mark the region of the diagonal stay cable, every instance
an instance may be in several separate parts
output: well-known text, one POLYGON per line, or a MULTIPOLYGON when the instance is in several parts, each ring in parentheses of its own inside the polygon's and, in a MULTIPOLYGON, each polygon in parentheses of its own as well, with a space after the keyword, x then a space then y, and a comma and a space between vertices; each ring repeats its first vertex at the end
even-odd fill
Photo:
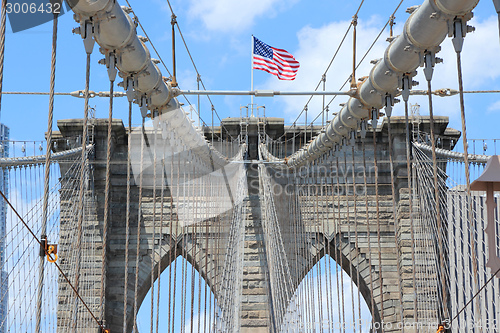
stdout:
MULTIPOLYGON (((201 84, 204 90, 206 90, 206 88, 199 72, 188 46, 186 41, 183 35, 180 27, 177 20, 176 19, 175 24, 179 32, 179 34, 182 40, 187 52, 195 71, 199 78, 201 84)), ((167 0, 168 5, 172 15, 176 17, 176 16, 171 5, 170 0, 167 0)), ((211 107, 215 107, 214 106, 211 99, 207 94, 207 97, 211 105, 211 107)), ((217 116, 219 120, 221 120, 216 110, 214 109, 215 113, 217 116)))
MULTIPOLYGON (((194 69, 204 90, 207 90, 200 73, 199 72, 193 57, 189 48, 182 32, 179 24, 177 20, 176 19, 175 24, 177 27, 180 36, 182 40, 185 47, 187 53, 190 59, 194 69)), ((222 120, 219 115, 216 109, 210 96, 208 95, 207 94, 207 98, 213 111, 221 123, 222 128, 227 128, 222 124, 222 120)), ((173 9, 169 0, 167 0, 170 10, 172 15, 175 16, 173 9)), ((230 134, 230 132, 226 129, 226 132, 232 140, 233 138, 230 134)))
POLYGON ((500 271, 500 267, 496 272, 492 274, 492 275, 476 293, 464 306, 452 319, 449 323, 450 325, 452 324, 454 320, 456 320, 461 313, 468 307, 468 305, 472 303, 473 301, 496 276, 500 271))
MULTIPOLYGON (((125 0, 134 15, 135 19, 148 39, 159 59, 169 74, 171 77, 172 75, 163 60, 146 31, 140 22, 138 17, 130 4, 129 0, 125 0)), ((207 90, 205 86, 189 49, 180 28, 178 22, 175 22, 182 40, 190 59, 204 89, 207 90)), ((217 117, 221 123, 221 127, 225 128, 219 115, 210 97, 211 96, 207 96, 211 106, 217 117)), ((194 109, 204 126, 208 127, 207 123, 202 119, 201 115, 200 110, 194 109)), ((186 95, 182 94, 182 95, 190 106, 192 104, 186 95)), ((167 1, 172 15, 175 15, 172 7, 169 1, 167 1)), ((227 134, 231 139, 235 139, 230 135, 230 132, 226 129, 227 134)))
MULTIPOLYGON (((318 90, 326 75, 330 69, 339 52, 348 35, 349 32, 353 25, 353 22, 351 21, 337 49, 329 63, 326 69, 316 87, 314 91, 318 90)), ((292 126, 296 124, 296 123, 311 101, 313 97, 314 96, 310 96, 304 107, 295 120, 292 125, 292 126)), ((364 2, 364 0, 362 0, 354 16, 358 15, 364 2)))
POLYGON ((149 41, 153 49, 164 67, 167 71, 170 76, 172 75, 170 71, 163 60, 161 56, 154 45, 152 41, 149 37, 146 31, 142 25, 140 21, 132 8, 132 7, 128 0, 125 0, 127 4, 132 11, 133 15, 134 13, 135 20, 138 24, 145 35, 145 36, 149 41))
MULTIPOLYGON (((385 30, 390 23, 392 18, 396 13, 399 9, 404 1, 405 0, 401 0, 389 19, 381 30, 364 55, 356 67, 357 70, 359 67, 364 61, 370 52, 378 41, 385 30)), ((341 89, 349 82, 350 78, 348 78, 345 83, 344 83, 340 89, 341 89)), ((335 96, 334 96, 327 105, 328 106, 332 103, 335 98, 335 96)))
MULTIPOLYGON (((357 63, 356 69, 358 69, 378 41, 385 30, 391 21, 391 18, 386 22, 386 23, 377 36, 365 53, 361 60, 357 63)), ((391 16, 394 16, 401 6, 404 1, 405 0, 401 0, 391 16)), ((350 76, 349 76, 339 90, 342 90, 349 81, 350 83, 350 76)), ((308 127, 313 125, 314 121, 318 119, 321 114, 320 112, 313 120, 308 126, 308 127)), ((328 103, 325 107, 325 108, 330 106, 330 104, 334 101, 337 96, 334 96, 328 103)), ((298 119, 303 112, 305 110, 303 109, 297 118, 292 125, 293 126, 295 125, 298 119)), ((483 91, 486 92, 490 92, 492 93, 497 91, 483 91)), ((312 98, 312 96, 311 96, 308 102, 309 103, 312 98)), ((295 135, 295 137, 300 134, 300 133, 295 135)), ((288 140, 292 140, 294 138, 292 138, 288 140)))
MULTIPOLYGON (((151 45, 155 53, 165 69, 166 69, 169 75, 172 76, 171 72, 170 71, 163 60, 163 59, 158 51, 155 46, 153 42, 149 36, 147 32, 143 26, 137 15, 133 9, 132 6, 128 0, 125 0, 127 4, 131 10, 134 16, 134 18, 137 23, 140 27, 143 32, 151 45)), ((189 100, 185 95, 182 96, 185 98, 189 105, 193 104, 189 101, 189 100)))
MULTIPOLYGON (((391 17, 389 19, 370 46, 361 59, 356 67, 357 70, 364 61, 368 55, 380 38, 391 21, 391 17)), ((392 17, 394 16, 401 6, 405 0, 402 0, 396 8, 391 16, 392 17)), ((477 93, 481 92, 486 93, 493 93, 498 91, 493 90, 489 91, 471 91, 471 93, 477 93)), ((346 84, 350 82, 351 77, 349 76, 339 90, 342 90, 346 84)), ((314 122, 318 119, 321 114, 320 112, 311 122, 311 123, 308 125, 312 127, 314 122)), ((332 98, 325 107, 325 108, 330 106, 337 96, 333 96, 332 98)), ((308 102, 308 103, 312 100, 312 95, 308 102)), ((302 110, 299 116, 301 115, 304 110, 302 110)), ((297 118, 295 121, 298 121, 298 116, 297 118)))
MULTIPOLYGON (((197 75, 199 76, 202 86, 206 91, 206 88, 197 67, 187 44, 177 21, 175 23, 187 52, 190 59, 197 75)), ((150 42, 158 57, 169 73, 171 75, 170 71, 169 71, 158 52, 154 46, 151 40, 148 36, 145 30, 140 22, 134 12, 134 14, 137 19, 137 21, 143 31, 150 42)), ((210 96, 206 95, 211 105, 214 109, 214 111, 220 122, 221 119, 215 108, 210 96)), ((172 15, 175 15, 173 9, 169 0, 167 0, 168 5, 172 15)), ((128 0, 125 0, 131 9, 132 7, 128 0)), ((191 104, 187 97, 183 95, 190 105, 191 104)), ((201 116, 198 112, 198 114, 201 119, 201 116)), ((203 120, 201 121, 206 124, 203 120)))
MULTIPOLYGON (((135 20, 138 24, 146 37, 149 41, 158 58, 170 76, 172 76, 171 72, 170 71, 166 65, 164 61, 147 32, 143 26, 128 0, 125 0, 127 4, 132 11, 135 20)), ((198 109, 195 111, 200 118, 201 122, 206 126, 206 122, 202 119, 198 109)), ((193 105, 192 104, 185 94, 182 94, 185 99, 189 105, 193 105)))
MULTIPOLYGON (((55 261, 54 264, 56 266, 60 273, 82 303, 86 309, 100 328, 104 331, 105 328, 103 324, 99 322, 99 321, 86 303, 80 295, 69 279, 58 264, 55 261)), ((27 229, 28 231, 39 244, 42 248, 42 242, 38 239, 34 233, 21 216, 8 199, 0 189, 0 195, 16 215, 22 223, 27 229)), ((45 255, 53 259, 45 248, 44 249, 45 255)))

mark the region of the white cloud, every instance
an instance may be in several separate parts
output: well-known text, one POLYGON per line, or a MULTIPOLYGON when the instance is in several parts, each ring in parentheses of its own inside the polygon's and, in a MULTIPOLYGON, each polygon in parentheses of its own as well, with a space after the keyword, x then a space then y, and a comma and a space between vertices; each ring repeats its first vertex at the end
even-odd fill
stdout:
MULTIPOLYGON (((182 86, 180 87, 184 90, 196 90, 198 89, 197 84, 197 75, 195 71, 190 69, 185 69, 177 73, 177 80, 182 86)), ((201 86, 200 89, 202 89, 201 86)))
MULTIPOLYGON (((295 81, 279 81, 272 76, 261 86, 256 89, 291 90, 314 90, 351 21, 336 21, 319 28, 305 27, 298 32, 299 46, 298 50, 289 50, 301 64, 297 77, 295 81)), ((476 18, 469 23, 476 27, 476 32, 470 34, 466 37, 462 57, 464 85, 466 90, 493 89, 496 80, 500 77, 500 66, 498 66, 498 56, 500 49, 498 42, 498 23, 496 15, 485 19, 476 18)), ((458 89, 456 57, 451 41, 448 37, 442 44, 442 50, 438 56, 444 59, 444 63, 436 65, 432 86, 433 90, 443 88, 458 89)), ((352 70, 352 37, 348 36, 345 43, 329 71, 327 78, 326 90, 337 91, 349 76, 352 70)), ((374 17, 369 21, 359 21, 357 47, 359 60, 378 34, 383 23, 374 17)), ((459 120, 460 112, 458 96, 444 98, 434 97, 435 114, 450 116, 451 123, 459 120)), ((281 109, 286 122, 292 122, 307 102, 307 98, 301 97, 290 97, 282 100, 283 105, 281 109)), ((356 73, 358 78, 369 74, 372 67, 369 61, 373 59, 381 58, 388 44, 384 41, 388 33, 384 33, 356 73)), ((312 120, 322 109, 322 97, 315 97, 309 105, 309 112, 308 121, 312 120)), ((421 115, 428 114, 427 96, 413 96, 409 102, 413 104, 418 103, 422 106, 421 115)), ((346 97, 337 97, 330 106, 330 119, 332 112, 338 112, 340 108, 338 104, 347 101, 346 97)), ((427 85, 421 69, 417 69, 419 73, 415 79, 421 84, 413 89, 427 89, 427 85)), ((403 103, 395 105, 394 115, 402 115, 404 111, 403 103)), ((500 105, 495 104, 489 107, 500 109, 500 105)), ((479 106, 476 110, 485 110, 479 106)), ((347 86, 342 90, 348 90, 347 86)), ((302 116, 301 122, 305 121, 302 116)))
MULTIPOLYGON (((466 90, 487 90, 491 89, 495 82, 500 76, 500 66, 498 66, 498 55, 500 52, 500 47, 498 43, 498 22, 496 16, 492 16, 483 20, 479 19, 473 19, 469 24, 476 27, 476 31, 467 35, 465 39, 462 55, 462 61, 464 88, 466 90)), ((432 82, 432 90, 444 88, 458 89, 458 83, 456 54, 452 44, 451 39, 447 38, 441 45, 443 50, 437 55, 444 59, 444 63, 436 65, 435 71, 432 82)), ((434 114, 441 115, 449 116, 452 123, 456 125, 460 117, 460 104, 458 96, 444 98, 438 97, 433 97, 434 114)), ((413 97, 409 100, 413 103, 417 102, 422 105, 421 114, 428 114, 428 104, 426 95, 419 97, 413 97)), ((415 79, 421 83, 415 89, 427 90, 427 84, 422 69, 418 69, 419 73, 415 79)), ((483 108, 476 105, 474 108, 466 106, 467 114, 471 113, 475 111, 483 112, 483 108)), ((397 106, 396 115, 404 113, 402 106, 397 106)), ((490 106, 493 107, 497 106, 500 110, 500 104, 490 106)))
MULTIPOLYGON (((290 91, 305 90, 314 90, 331 60, 351 21, 337 21, 319 28, 305 27, 298 32, 299 46, 298 50, 289 50, 301 64, 300 68, 294 81, 278 81, 274 76, 270 76, 261 89, 266 89, 290 91)), ((352 72, 352 30, 346 39, 327 75, 326 90, 338 91, 352 72)), ((359 61, 380 31, 381 22, 372 19, 368 21, 360 21, 358 25, 357 52, 359 61)), ((303 97, 288 97, 283 100, 284 106, 283 110, 286 121, 293 121, 308 100, 303 97)), ((367 75, 371 69, 370 60, 381 57, 386 46, 385 38, 381 38, 367 58, 356 72, 358 78, 367 75)), ((322 97, 316 97, 309 105, 309 111, 308 122, 322 110, 322 97)), ((330 107, 331 112, 338 112, 338 104, 345 101, 346 97, 339 97, 334 100, 330 107)), ((348 90, 350 85, 346 85, 343 90, 348 90)), ((331 98, 326 97, 327 104, 331 98)))
POLYGON ((498 101, 494 103, 489 106, 487 110, 488 110, 489 113, 497 112, 500 111, 500 101, 498 101))
POLYGON ((223 32, 238 32, 243 31, 249 28, 253 25, 256 18, 262 16, 271 17, 285 8, 289 7, 299 0, 284 1, 286 0, 263 0, 245 1, 223 0, 189 0, 190 7, 188 12, 192 17, 200 19, 208 30, 223 32))

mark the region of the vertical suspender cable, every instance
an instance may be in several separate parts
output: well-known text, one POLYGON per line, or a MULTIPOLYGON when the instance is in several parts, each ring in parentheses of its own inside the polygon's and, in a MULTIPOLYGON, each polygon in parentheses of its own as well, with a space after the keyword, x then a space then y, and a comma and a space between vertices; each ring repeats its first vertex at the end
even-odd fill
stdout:
POLYGON ((354 211, 355 235, 355 246, 358 266, 356 270, 357 274, 356 279, 357 286, 358 306, 358 322, 360 333, 362 329, 361 324, 362 319, 361 318, 361 297, 360 292, 361 288, 360 281, 360 259, 361 255, 359 252, 359 248, 358 229, 359 229, 357 213, 357 198, 356 187, 355 164, 355 149, 353 144, 352 149, 352 175, 353 183, 352 187, 353 189, 354 211))
MULTIPOLYGON (((53 23, 52 48, 51 63, 50 89, 49 96, 48 124, 47 129, 47 141, 45 163, 44 190, 43 197, 42 216, 41 237, 44 238, 46 234, 48 213, 49 185, 50 175, 51 152, 53 117, 54 102, 55 80, 56 58, 57 35, 58 19, 58 14, 54 14, 53 23)), ((39 333, 41 329, 41 319, 43 292, 45 253, 40 253, 39 270, 39 279, 38 284, 35 333, 39 333)), ((7 1, 2 1, 2 22, 0 22, 0 29, 1 39, 5 38, 4 4, 7 1)), ((1 55, 0 64, 0 73, 3 73, 3 41, 0 50, 1 55)), ((2 88, 2 80, 0 77, 0 93, 2 88)))
MULTIPOLYGON (((194 314, 195 292, 195 281, 196 283, 195 274, 195 269, 197 246, 197 227, 198 223, 196 222, 191 227, 191 243, 192 241, 191 250, 191 255, 193 262, 191 269, 191 292, 190 315, 190 333, 194 333, 194 314)), ((195 220, 196 221, 198 217, 197 212, 199 201, 193 198, 196 195, 200 195, 200 193, 196 192, 197 188, 197 181, 199 181, 196 174, 196 168, 195 163, 192 162, 192 179, 194 180, 192 183, 192 189, 189 194, 194 201, 192 205, 192 215, 195 220)), ((199 317, 198 320, 199 323, 199 317)))
MULTIPOLYGON (((206 224, 207 248, 210 248, 205 256, 205 263, 208 268, 208 256, 210 252, 211 258, 214 257, 215 251, 215 239, 212 240, 210 245, 209 235, 215 234, 212 230, 212 228, 215 228, 215 218, 207 219, 206 224)), ((204 321, 205 331, 208 327, 210 332, 212 325, 212 297, 215 297, 215 278, 216 277, 212 276, 212 286, 208 286, 208 291, 213 291, 213 293, 211 292, 208 298, 208 315, 205 315, 204 321), (207 324, 207 316, 208 318, 208 325, 207 324)), ((212 184, 209 187, 209 192, 211 196, 214 196, 214 190, 212 184)), ((207 205, 207 215, 210 216, 211 210, 210 211, 212 202, 207 205)), ((215 266, 216 260, 212 259, 212 265, 214 265, 211 270, 212 272, 215 270, 215 266)), ((207 300, 207 295, 205 291, 205 313, 207 313, 207 308, 206 304, 207 300)))
MULTIPOLYGON (((322 98, 322 127, 326 126, 325 125, 325 112, 328 112, 326 111, 325 110, 325 100, 326 96, 324 95, 322 98)), ((323 74, 322 78, 323 84, 323 91, 325 91, 326 87, 326 74, 323 74)), ((286 142, 286 137, 285 139, 285 144, 286 142)), ((327 118, 326 120, 328 120, 327 118)))
POLYGON ((397 267, 398 294, 400 309, 400 318, 402 325, 403 323, 402 332, 404 333, 405 329, 404 324, 404 312, 402 295, 403 291, 402 289, 401 274, 401 268, 400 255, 398 229, 399 226, 397 214, 396 199, 396 192, 395 185, 393 153, 393 149, 391 129, 391 117, 387 117, 388 121, 388 130, 389 152, 389 157, 391 180, 392 202, 394 225, 394 235, 396 255, 397 267))
MULTIPOLYGON (((197 98, 198 117, 198 127, 202 126, 201 125, 201 120, 200 99, 200 95, 198 95, 197 98)), ((200 90, 200 86, 201 78, 200 74, 197 74, 197 90, 200 90)))
MULTIPOLYGON (((88 119, 89 103, 90 93, 89 95, 90 77, 91 51, 87 52, 86 61, 86 82, 84 96, 85 101, 84 106, 84 112, 83 131, 81 141, 82 147, 79 192, 78 222, 77 225, 77 242, 76 247, 77 253, 75 273, 75 289, 79 292, 81 261, 83 225, 85 196, 84 191, 85 186, 86 160, 86 148, 88 132, 88 119)), ((73 318, 74 318, 73 327, 74 332, 76 333, 78 328, 78 298, 75 303, 73 318)))
MULTIPOLYGON (((379 290, 380 298, 380 324, 383 325, 384 321, 384 308, 383 285, 383 277, 382 258, 381 239, 380 216, 379 192, 378 175, 377 151, 377 147, 376 142, 377 142, 376 133, 376 126, 371 125, 373 126, 373 139, 374 161, 375 190, 376 210, 377 234, 378 253, 379 271, 379 282, 380 292, 379 290)), ((382 333, 384 330, 382 328, 382 333)))
POLYGON ((305 123, 304 128, 304 142, 303 146, 305 147, 307 144, 307 122, 308 108, 306 105, 304 109, 305 111, 305 120, 304 125, 305 123))
POLYGON ((433 173, 434 197, 435 202, 438 236, 438 249, 440 273, 441 279, 440 278, 441 285, 442 307, 440 310, 440 321, 442 322, 448 316, 447 303, 447 298, 446 277, 444 264, 443 243, 443 236, 444 234, 441 216, 440 198, 439 193, 438 171, 436 149, 436 144, 434 120, 432 96, 431 81, 428 77, 427 81, 428 83, 428 96, 429 106, 430 126, 430 130, 432 151, 433 173))
MULTIPOLYGON (((153 157, 153 208, 152 212, 153 216, 152 221, 152 230, 153 228, 152 236, 151 267, 151 287, 150 285, 151 292, 150 315, 151 319, 150 324, 150 332, 153 333, 154 325, 154 299, 155 295, 154 290, 155 274, 155 259, 156 225, 156 210, 157 198, 156 194, 157 186, 157 136, 157 126, 155 126, 153 133, 154 137, 153 142, 153 150, 154 148, 153 157)), ((152 112, 152 117, 159 117, 159 114, 155 114, 156 110, 152 112)), ((161 250, 161 240, 159 246, 161 250)), ((161 257, 158 263, 160 265, 161 257)))
POLYGON ((328 204, 324 204, 328 202, 328 186, 327 181, 328 173, 326 170, 326 166, 328 162, 327 155, 324 154, 322 163, 325 171, 324 175, 320 178, 321 186, 322 208, 323 206, 322 217, 322 227, 320 231, 319 229, 320 236, 323 232, 324 252, 325 263, 324 270, 326 271, 325 284, 326 308, 326 318, 328 325, 328 329, 331 329, 330 325, 332 321, 330 309, 332 305, 330 303, 332 299, 331 297, 330 288, 331 279, 330 276, 330 250, 329 237, 330 233, 329 226, 329 219, 328 204), (326 229, 324 224, 325 216, 326 214, 326 229))
MULTIPOLYGON (((177 246, 173 246, 174 242, 176 243, 176 238, 174 240, 173 224, 174 220, 173 209, 174 201, 173 197, 174 171, 174 165, 175 151, 174 146, 173 133, 171 133, 169 142, 170 154, 170 181, 169 185, 170 203, 169 230, 170 237, 169 248, 169 253, 170 257, 169 264, 169 284, 168 307, 168 323, 167 321, 168 333, 172 332, 170 323, 171 323, 175 310, 172 310, 173 307, 171 302, 172 298, 172 266, 176 266, 177 246)), ((178 223, 176 223, 175 238, 177 234, 178 223)), ((177 270, 174 269, 174 275, 177 270)), ((176 277, 173 277, 175 283, 176 277)), ((175 296, 174 301, 175 303, 175 296)))
MULTIPOLYGON (((169 326, 169 333, 175 331, 175 322, 176 314, 175 316, 176 304, 176 300, 175 293, 177 289, 177 264, 178 260, 175 260, 179 254, 178 250, 179 228, 179 217, 178 219, 179 211, 176 219, 175 236, 174 257, 173 282, 173 291, 174 293, 171 306, 172 310, 172 314, 171 319, 172 327, 171 325, 172 331, 169 326)), ((176 193, 180 201, 180 169, 181 171, 180 162, 180 153, 174 154, 174 149, 172 149, 172 160, 176 154, 176 171, 175 175, 176 179, 176 193)), ((170 311, 170 301, 169 303, 169 313, 170 311)), ((174 173, 172 173, 172 178, 173 180, 174 173)), ((173 138, 176 136, 172 135, 171 137, 173 138)), ((172 286, 169 282, 170 287, 172 286)), ((171 244, 170 248, 173 246, 171 244)), ((173 145, 170 146, 173 147, 173 145)), ((172 201, 173 204, 173 198, 172 201)), ((170 300, 170 294, 169 297, 170 300)))
MULTIPOLYGON (((311 231, 315 230, 313 224, 316 222, 316 213, 314 210, 316 200, 313 200, 313 190, 315 190, 315 185, 314 172, 317 161, 308 161, 307 168, 307 177, 305 177, 306 199, 305 204, 308 216, 304 222, 311 225, 311 231)), ((314 273, 313 265, 315 260, 306 252, 304 257, 308 258, 309 264, 308 262, 309 271, 307 275, 309 275, 306 286, 307 288, 305 292, 308 297, 309 323, 313 323, 314 328, 318 325, 314 324, 317 320, 316 313, 320 314, 318 305, 315 300, 314 273)), ((315 246, 312 234, 309 241, 312 248, 315 246)))
POLYGON ((114 83, 114 79, 110 81, 110 88, 109 111, 108 119, 107 138, 106 167, 105 191, 104 214, 104 219, 102 235, 102 255, 101 278, 100 301, 101 315, 101 319, 104 325, 106 313, 105 303, 106 277, 107 273, 106 269, 107 261, 107 246, 108 228, 110 213, 109 214, 110 206, 110 185, 111 163, 112 127, 113 105, 114 83))
POLYGON ((144 154, 144 146, 146 138, 145 127, 145 120, 143 117, 142 121, 140 141, 141 139, 141 150, 139 184, 138 206, 137 215, 138 213, 137 220, 136 252, 135 271, 134 298, 133 318, 133 322, 134 332, 138 333, 137 323, 138 301, 138 294, 139 272, 139 264, 141 236, 142 205, 143 180, 144 154))
MULTIPOLYGON (((197 328, 197 332, 201 332, 201 312, 202 290, 203 283, 202 280, 202 274, 198 273, 198 311, 197 328)), ((206 197, 205 187, 203 187, 203 183, 200 176, 198 177, 199 183, 199 192, 201 197, 206 197)), ((204 205, 199 203, 199 215, 197 214, 196 218, 199 218, 201 220, 200 216, 203 216, 204 212, 203 211, 204 205)), ((200 256, 200 260, 199 264, 202 265, 203 257, 202 252, 208 248, 208 243, 206 248, 200 247, 199 252, 200 256)), ((201 238, 203 239, 203 225, 200 224, 200 229, 199 233, 201 238)), ((202 173, 202 170, 199 170, 200 174, 202 173)), ((200 241, 201 245, 204 244, 200 241)), ((205 264, 205 270, 207 267, 205 264)))
MULTIPOLYGON (((468 203, 468 221, 472 222, 472 212, 471 208, 472 204, 471 200, 470 177, 468 154, 467 134, 466 129, 465 106, 464 95, 463 80, 461 54, 461 47, 457 47, 454 42, 457 55, 457 67, 459 86, 460 103, 461 117, 462 133, 464 153, 465 171, 468 203)), ((470 227, 470 235, 472 251, 473 276, 474 280, 474 286, 473 291, 476 292, 478 285, 478 272, 476 251, 477 247, 476 240, 475 242, 474 228, 470 227)), ((475 305, 478 317, 480 316, 481 310, 478 302, 476 300, 475 305)), ((456 27, 462 24, 460 22, 455 22, 456 27)), ((456 35, 456 39, 461 37, 456 35)))
POLYGON ((160 228, 159 232, 160 236, 159 245, 159 259, 157 275, 158 285, 157 291, 156 316, 156 322, 155 331, 158 333, 159 331, 159 322, 160 300, 161 274, 162 245, 163 237, 164 212, 164 203, 165 177, 166 170, 165 161, 165 148, 166 144, 164 142, 162 148, 162 153, 163 153, 161 163, 162 167, 161 171, 162 175, 161 180, 161 193, 160 224, 160 228))
POLYGON ((410 233, 411 241, 412 270, 412 278, 414 293, 413 305, 414 317, 414 322, 418 324, 418 301, 417 296, 416 273, 415 241, 414 228, 414 223, 413 200, 413 186, 411 177, 412 173, 411 162, 411 143, 409 125, 409 114, 408 101, 409 100, 405 99, 405 110, 406 144, 407 177, 409 200, 410 233))
MULTIPOLYGON (((187 282, 186 281, 187 259, 187 229, 184 222, 181 227, 182 229, 182 240, 181 242, 182 246, 181 250, 181 254, 183 258, 182 262, 181 277, 181 322, 180 333, 184 333, 185 327, 185 317, 186 295, 187 292, 186 287, 187 282)), ((186 203, 187 191, 190 190, 185 188, 190 185, 187 184, 186 169, 187 168, 186 161, 186 156, 183 159, 183 168, 182 166, 183 173, 182 188, 183 186, 182 195, 182 199, 184 203, 186 203)), ((184 215, 189 207, 184 206, 181 209, 184 215)))
POLYGON ((390 29, 390 37, 393 37, 393 28, 395 24, 395 16, 393 13, 390 17, 389 21, 390 29))
POLYGON ((343 278, 344 274, 342 264, 343 260, 342 255, 342 238, 341 221, 340 198, 340 186, 339 173, 340 169, 339 164, 339 159, 337 155, 336 159, 337 177, 336 176, 337 184, 337 207, 338 211, 337 228, 339 234, 338 239, 340 243, 336 245, 337 259, 336 267, 337 283, 337 292, 338 296, 341 295, 341 306, 339 306, 339 321, 341 324, 341 333, 345 332, 346 325, 345 312, 344 291, 344 287, 343 278), (338 268, 340 266, 340 289, 339 291, 338 277, 339 273, 338 268))
POLYGON ((347 240, 347 245, 346 247, 348 252, 350 284, 352 312, 352 316, 353 332, 356 333, 356 314, 354 302, 355 298, 354 299, 353 270, 353 251, 354 251, 351 247, 351 225, 349 195, 349 186, 347 176, 348 178, 347 155, 344 150, 344 171, 343 173, 345 189, 345 197, 346 217, 347 231, 348 235, 347 240))
MULTIPOLYGON (((209 218, 206 218, 204 222, 205 226, 205 233, 204 238, 205 236, 206 245, 204 257, 205 261, 205 268, 207 271, 206 284, 204 290, 204 312, 203 321, 204 333, 206 332, 207 328, 207 319, 210 315, 210 311, 207 312, 207 298, 211 305, 210 299, 208 299, 207 294, 210 290, 210 286, 208 284, 208 272, 209 268, 208 257, 210 251, 209 228, 209 218)), ((204 204, 202 215, 208 215, 208 205, 204 204)), ((207 185, 204 190, 207 196, 211 195, 211 188, 207 185)))
POLYGON ((356 13, 353 17, 352 21, 353 31, 353 63, 351 81, 351 89, 357 88, 356 87, 356 47, 357 31, 358 17, 356 13))
MULTIPOLYGON (((316 237, 317 246, 321 246, 319 242, 322 239, 324 242, 324 238, 321 238, 321 229, 322 224, 322 220, 318 221, 321 217, 319 210, 319 200, 318 185, 322 191, 321 175, 320 160, 315 160, 316 172, 316 177, 313 177, 313 184, 315 191, 314 193, 316 198, 315 199, 316 211, 314 217, 316 220, 316 233, 315 237, 316 237)), ((322 277, 321 262, 322 258, 318 257, 317 268, 317 284, 318 300, 317 304, 319 305, 319 320, 321 327, 324 323, 323 314, 322 291, 321 275, 322 277)), ((320 197, 323 198, 323 196, 320 197)))
POLYGON ((173 68, 173 72, 171 86, 173 87, 177 87, 178 85, 176 78, 176 62, 175 43, 175 24, 177 23, 176 19, 176 15, 172 13, 171 18, 172 38, 172 52, 173 68))
MULTIPOLYGON (((332 272, 331 264, 332 258, 331 248, 330 231, 330 214, 327 208, 327 226, 326 230, 327 238, 326 236, 327 243, 326 247, 327 251, 325 268, 327 272, 327 279, 326 283, 327 287, 327 299, 329 300, 330 304, 328 311, 328 329, 333 331, 334 311, 332 284, 331 274, 332 272)), ((334 219, 334 191, 332 175, 333 165, 331 158, 331 152, 326 157, 325 166, 330 163, 330 173, 329 175, 331 184, 330 185, 331 189, 332 215, 334 219)), ((327 201, 328 195, 328 182, 327 178, 328 174, 325 174, 325 196, 327 201)), ((328 205, 325 206, 328 207, 328 205)))
POLYGON ((366 220, 367 243, 368 245, 368 254, 370 282, 370 294, 371 298, 370 307, 372 318, 372 326, 375 322, 374 321, 375 310, 374 297, 373 291, 374 292, 373 278, 371 241, 371 234, 369 216, 368 190, 366 169, 367 169, 366 163, 365 142, 363 138, 362 142, 363 164, 363 175, 365 198, 366 220))
POLYGON ((123 321, 123 333, 127 333, 127 316, 128 294, 128 279, 129 253, 130 231, 130 203, 131 195, 130 191, 131 185, 131 141, 132 131, 131 127, 132 117, 132 102, 129 102, 128 125, 128 133, 127 156, 127 171, 126 194, 126 226, 125 249, 125 260, 124 267, 125 265, 124 280, 123 321))
MULTIPOLYGON (((215 257, 216 258, 215 263, 214 285, 213 310, 213 327, 214 331, 219 323, 218 317, 219 319, 220 303, 216 308, 216 298, 221 292, 220 285, 221 287, 221 282, 219 278, 220 270, 219 271, 220 266, 219 262, 223 259, 220 258, 223 257, 220 252, 223 245, 222 242, 222 229, 221 231, 222 223, 221 215, 217 215, 215 218, 217 225, 215 249, 216 252, 215 257)), ((215 197, 221 197, 220 186, 215 186, 215 197)), ((216 210, 216 206, 212 206, 212 209, 216 210)))

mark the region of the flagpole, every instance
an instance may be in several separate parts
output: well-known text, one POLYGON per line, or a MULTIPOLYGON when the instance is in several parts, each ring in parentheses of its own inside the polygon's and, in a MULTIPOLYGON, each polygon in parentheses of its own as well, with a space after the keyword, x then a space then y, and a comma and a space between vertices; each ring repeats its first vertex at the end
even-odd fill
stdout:
MULTIPOLYGON (((251 91, 255 90, 254 89, 254 74, 253 70, 254 60, 254 45, 255 45, 254 41, 254 37, 252 34, 251 42, 252 40, 251 51, 252 49, 251 58, 251 91)), ((254 96, 253 94, 251 97, 251 114, 253 115, 254 96)))

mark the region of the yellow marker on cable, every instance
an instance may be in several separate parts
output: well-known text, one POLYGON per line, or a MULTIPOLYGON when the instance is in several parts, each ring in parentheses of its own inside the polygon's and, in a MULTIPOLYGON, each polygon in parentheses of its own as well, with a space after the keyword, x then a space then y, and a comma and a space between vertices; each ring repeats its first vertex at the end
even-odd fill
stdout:
POLYGON ((57 251, 57 245, 50 245, 48 246, 47 255, 47 260, 52 263, 56 262, 58 258, 57 251), (51 257, 51 254, 55 255, 53 256, 55 257, 51 257))

